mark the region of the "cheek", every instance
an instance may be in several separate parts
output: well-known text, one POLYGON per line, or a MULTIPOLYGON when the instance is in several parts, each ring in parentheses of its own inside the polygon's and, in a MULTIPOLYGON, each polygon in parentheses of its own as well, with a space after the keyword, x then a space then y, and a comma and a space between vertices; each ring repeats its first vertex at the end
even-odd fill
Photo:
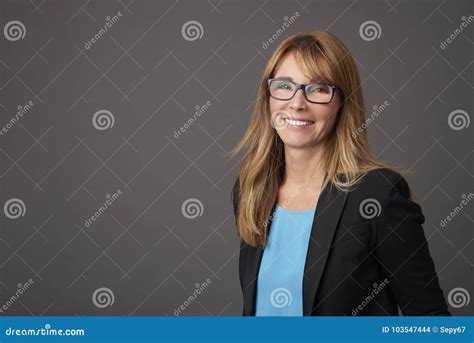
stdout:
POLYGON ((285 102, 276 100, 271 98, 270 97, 269 104, 270 116, 271 120, 274 124, 275 125, 284 125, 282 120, 280 119, 281 117, 289 115, 289 113, 286 109, 285 104, 285 102))
POLYGON ((328 107, 323 105, 314 105, 316 106, 309 110, 311 111, 317 121, 324 122, 332 122, 336 116, 337 114, 337 109, 333 109, 332 107, 328 107))
POLYGON ((337 116, 340 105, 340 101, 339 98, 334 97, 336 98, 330 104, 326 105, 322 105, 314 104, 310 110, 315 114, 316 120, 324 121, 325 122, 329 123, 333 123, 335 120, 337 116))
POLYGON ((282 108, 284 104, 284 102, 275 100, 276 99, 270 98, 269 100, 269 104, 270 112, 274 112, 274 111, 282 108))

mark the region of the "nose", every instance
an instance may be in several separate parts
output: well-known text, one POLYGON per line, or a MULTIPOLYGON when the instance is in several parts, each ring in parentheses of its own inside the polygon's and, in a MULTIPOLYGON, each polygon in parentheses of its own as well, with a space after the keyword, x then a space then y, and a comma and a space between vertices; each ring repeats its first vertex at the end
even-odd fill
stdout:
POLYGON ((302 89, 298 89, 300 90, 297 90, 294 96, 290 101, 290 108, 294 110, 303 110, 305 109, 307 105, 306 100, 304 94, 304 90, 302 89))

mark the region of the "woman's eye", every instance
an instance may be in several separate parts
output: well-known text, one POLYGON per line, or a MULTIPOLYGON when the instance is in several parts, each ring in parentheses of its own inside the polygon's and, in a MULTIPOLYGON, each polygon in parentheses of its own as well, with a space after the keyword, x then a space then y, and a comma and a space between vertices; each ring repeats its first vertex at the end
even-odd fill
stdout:
POLYGON ((291 84, 284 82, 282 82, 278 84, 278 88, 281 89, 291 89, 291 84))
POLYGON ((318 86, 314 86, 310 88, 310 92, 317 93, 327 93, 329 91, 327 87, 319 85, 318 86))

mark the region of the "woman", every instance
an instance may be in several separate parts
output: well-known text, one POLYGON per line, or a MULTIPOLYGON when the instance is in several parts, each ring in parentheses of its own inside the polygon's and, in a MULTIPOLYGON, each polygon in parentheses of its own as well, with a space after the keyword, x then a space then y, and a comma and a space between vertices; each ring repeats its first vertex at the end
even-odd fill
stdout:
POLYGON ((239 273, 244 302, 243 315, 249 316, 370 315, 409 315, 450 315, 435 270, 422 227, 424 217, 420 206, 412 201, 408 184, 398 171, 376 160, 370 152, 364 123, 365 115, 360 79, 353 58, 347 48, 334 36, 326 32, 296 33, 282 42, 270 58, 264 71, 254 112, 248 130, 231 155, 245 151, 238 178, 231 193, 240 240, 239 273))

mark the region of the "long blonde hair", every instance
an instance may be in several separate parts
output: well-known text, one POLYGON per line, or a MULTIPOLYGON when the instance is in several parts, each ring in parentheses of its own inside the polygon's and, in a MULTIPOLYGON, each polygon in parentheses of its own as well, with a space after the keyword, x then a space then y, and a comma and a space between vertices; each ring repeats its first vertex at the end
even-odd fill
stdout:
POLYGON ((270 58, 264 70, 259 89, 258 96, 249 127, 240 142, 230 153, 230 158, 245 150, 239 174, 232 190, 231 197, 234 198, 238 186, 238 211, 236 218, 240 239, 252 246, 265 246, 267 238, 267 222, 271 215, 285 171, 284 144, 271 124, 271 116, 267 80, 273 77, 277 65, 288 52, 295 52, 298 63, 306 69, 314 79, 338 85, 343 95, 333 130, 328 136, 322 160, 323 168, 326 173, 322 186, 322 190, 330 183, 342 191, 347 191, 357 184, 368 171, 379 168, 398 169, 376 161, 370 150, 364 124, 365 118, 365 108, 359 75, 353 58, 349 51, 338 38, 327 32, 295 33, 282 41, 270 58))

